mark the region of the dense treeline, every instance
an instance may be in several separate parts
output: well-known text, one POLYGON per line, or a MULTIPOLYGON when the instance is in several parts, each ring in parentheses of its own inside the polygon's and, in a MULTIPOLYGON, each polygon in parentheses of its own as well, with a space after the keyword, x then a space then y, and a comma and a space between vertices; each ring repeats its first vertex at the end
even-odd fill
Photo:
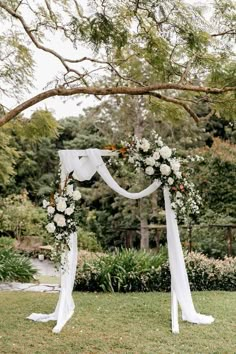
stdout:
MULTIPOLYGON (((204 156, 205 160, 199 164, 193 167, 193 179, 200 190, 204 200, 204 205, 200 219, 194 222, 215 223, 235 223, 236 217, 236 192, 234 187, 236 182, 235 166, 236 162, 235 127, 233 122, 213 117, 207 124, 202 123, 199 127, 188 125, 187 120, 183 126, 159 119, 155 112, 146 111, 146 101, 142 99, 141 105, 142 109, 140 115, 140 101, 136 99, 119 99, 119 109, 114 103, 108 102, 95 108, 88 109, 81 117, 70 117, 56 122, 52 116, 47 117, 52 123, 55 132, 42 136, 38 127, 38 136, 29 134, 22 135, 22 125, 30 123, 19 119, 19 133, 9 127, 3 131, 7 142, 1 152, 1 156, 14 152, 12 161, 8 159, 9 166, 1 180, 0 187, 1 198, 0 213, 0 225, 1 235, 15 237, 19 239, 23 236, 41 236, 48 238, 43 227, 46 221, 46 217, 40 206, 44 197, 48 197, 53 190, 55 181, 58 171, 58 157, 57 150, 62 149, 82 149, 90 147, 103 148, 107 145, 117 143, 128 138, 129 134, 140 133, 148 138, 150 130, 154 128, 170 146, 176 146, 183 156, 196 153, 204 156), (144 120, 147 114, 152 114, 151 127, 149 121, 144 120), (133 127, 139 113, 139 123, 133 127), (129 113, 129 120, 125 119, 129 113)), ((85 246, 87 241, 99 248, 98 242, 105 249, 123 245, 139 247, 141 236, 139 232, 141 219, 145 218, 148 224, 155 223, 164 224, 165 218, 162 196, 159 192, 151 198, 146 198, 142 203, 125 199, 113 193, 97 176, 91 181, 79 184, 83 195, 82 206, 77 216, 80 221, 80 232, 85 246), (134 228, 138 231, 127 230, 134 228)), ((112 173, 123 187, 132 191, 139 190, 148 182, 141 176, 134 176, 133 172, 124 166, 119 169, 111 165, 112 173), (135 179, 136 185, 132 186, 135 179)), ((225 250, 222 241, 218 241, 217 252, 213 251, 209 245, 212 233, 208 231, 202 231, 195 235, 196 244, 209 255, 224 256, 225 250)), ((40 119, 44 120, 47 112, 39 111, 34 113, 40 127, 40 119)), ((156 246, 156 235, 152 230, 149 242, 152 248, 156 246)), ((160 243, 165 243, 165 234, 160 234, 160 243)))

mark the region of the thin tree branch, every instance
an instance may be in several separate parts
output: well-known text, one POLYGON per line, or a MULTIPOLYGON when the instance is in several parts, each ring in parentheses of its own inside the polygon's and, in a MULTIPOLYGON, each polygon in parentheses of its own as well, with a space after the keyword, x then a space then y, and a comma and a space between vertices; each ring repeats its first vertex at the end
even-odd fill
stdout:
POLYGON ((211 34, 211 37, 223 36, 228 35, 235 35, 236 33, 236 31, 232 29, 222 32, 213 34, 211 34))
POLYGON ((193 110, 184 102, 178 99, 176 99, 172 97, 160 94, 161 93, 149 93, 149 95, 157 98, 161 100, 175 104, 180 106, 184 108, 190 115, 194 120, 197 124, 199 122, 199 118, 193 110))

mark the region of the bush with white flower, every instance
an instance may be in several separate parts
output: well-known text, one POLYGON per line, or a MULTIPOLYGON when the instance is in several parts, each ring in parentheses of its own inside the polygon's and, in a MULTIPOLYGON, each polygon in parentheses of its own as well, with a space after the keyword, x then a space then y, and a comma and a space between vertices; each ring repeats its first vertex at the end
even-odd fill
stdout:
POLYGON ((127 162, 133 165, 137 173, 142 171, 153 180, 159 180, 162 182, 162 186, 166 186, 169 188, 171 195, 171 204, 173 209, 180 219, 184 219, 188 223, 188 219, 199 214, 202 201, 200 195, 196 190, 194 184, 190 182, 190 175, 188 172, 188 162, 199 161, 200 157, 190 157, 183 159, 177 156, 176 149, 172 149, 165 145, 160 136, 153 130, 150 137, 150 141, 144 138, 140 139, 135 136, 133 136, 129 142, 122 142, 123 147, 117 151, 122 151, 122 157, 124 157, 127 162))
POLYGON ((76 231, 77 225, 75 220, 74 215, 76 208, 77 202, 81 199, 81 195, 79 190, 74 188, 74 183, 73 179, 70 175, 66 180, 63 188, 59 188, 59 191, 52 195, 49 201, 43 200, 43 208, 46 209, 49 223, 45 226, 52 239, 53 247, 54 251, 52 255, 53 261, 57 264, 61 264, 61 256, 65 251, 69 249, 69 235, 76 231))

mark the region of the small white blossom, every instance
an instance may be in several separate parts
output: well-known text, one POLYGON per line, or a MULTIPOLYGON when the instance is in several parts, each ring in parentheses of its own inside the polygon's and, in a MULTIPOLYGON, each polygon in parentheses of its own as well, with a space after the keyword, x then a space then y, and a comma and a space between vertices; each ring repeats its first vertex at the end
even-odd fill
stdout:
POLYGON ((177 190, 176 197, 177 198, 182 198, 184 196, 178 191, 177 190))
POLYGON ((60 214, 56 214, 54 217, 54 219, 53 219, 56 224, 60 227, 62 227, 66 226, 66 221, 64 215, 60 214))
POLYGON ((48 206, 47 211, 47 212, 49 215, 54 214, 55 210, 55 208, 51 206, 48 206))
POLYGON ((153 155, 153 157, 155 160, 159 160, 160 156, 160 153, 157 151, 155 151, 153 155))
POLYGON ((169 177, 167 181, 169 185, 173 185, 174 181, 175 180, 171 177, 169 177))
POLYGON ((133 164, 135 161, 134 157, 130 156, 129 155, 128 162, 133 164))
POLYGON ((43 202, 43 208, 47 208, 50 203, 48 201, 44 199, 43 202))
POLYGON ((159 167, 160 165, 160 164, 157 160, 155 163, 155 167, 159 167))
POLYGON ((54 233, 54 232, 56 228, 54 223, 53 222, 46 225, 47 232, 48 231, 50 233, 54 233))
POLYGON ((163 159, 167 159, 171 157, 172 152, 170 148, 167 146, 163 146, 160 150, 160 155, 161 155, 163 159))
POLYGON ((153 166, 155 165, 155 159, 152 157, 147 157, 145 161, 146 165, 153 166))
POLYGON ((62 238, 62 234, 58 234, 54 237, 58 240, 61 240, 62 238))
POLYGON ((169 176, 171 172, 171 170, 170 166, 169 166, 166 164, 161 164, 160 168, 161 174, 165 176, 169 176))
POLYGON ((181 178, 182 177, 182 173, 180 172, 175 172, 175 174, 177 178, 181 178))
POLYGON ((140 148, 145 152, 147 152, 149 150, 150 146, 150 144, 147 139, 143 138, 141 141, 140 148))
POLYGON ((154 174, 154 170, 153 167, 149 166, 145 169, 145 173, 148 175, 153 175, 154 174))
POLYGON ((70 184, 68 186, 67 184, 66 190, 66 194, 71 197, 72 197, 73 193, 73 186, 74 185, 70 184))
POLYGON ((81 199, 81 194, 79 190, 77 190, 73 192, 73 200, 77 201, 81 199))

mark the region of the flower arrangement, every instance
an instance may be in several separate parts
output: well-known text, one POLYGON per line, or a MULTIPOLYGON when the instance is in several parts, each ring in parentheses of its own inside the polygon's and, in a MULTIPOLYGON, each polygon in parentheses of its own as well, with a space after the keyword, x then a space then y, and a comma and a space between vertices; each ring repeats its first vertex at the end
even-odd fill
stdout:
POLYGON ((188 168, 189 163, 195 161, 200 161, 202 158, 198 156, 182 159, 177 156, 176 149, 172 149, 165 145, 160 136, 153 130, 150 137, 150 141, 144 138, 140 139, 135 136, 131 137, 130 141, 126 142, 122 142, 122 148, 117 150, 124 159, 134 166, 136 172, 139 173, 142 171, 153 180, 160 180, 163 186, 167 186, 169 188, 171 195, 171 204, 173 209, 180 219, 184 219, 187 223, 189 218, 199 214, 202 200, 194 185, 190 180, 190 172, 188 168))
POLYGON ((61 256, 65 251, 69 249, 69 235, 76 231, 77 225, 75 219, 75 212, 77 203, 75 203, 81 199, 81 194, 79 190, 74 188, 74 181, 71 173, 66 180, 64 184, 63 188, 58 188, 58 190, 55 194, 51 195, 50 201, 43 200, 43 208, 46 208, 49 223, 46 226, 47 232, 51 235, 52 239, 53 247, 52 260, 57 264, 61 264, 61 256))

